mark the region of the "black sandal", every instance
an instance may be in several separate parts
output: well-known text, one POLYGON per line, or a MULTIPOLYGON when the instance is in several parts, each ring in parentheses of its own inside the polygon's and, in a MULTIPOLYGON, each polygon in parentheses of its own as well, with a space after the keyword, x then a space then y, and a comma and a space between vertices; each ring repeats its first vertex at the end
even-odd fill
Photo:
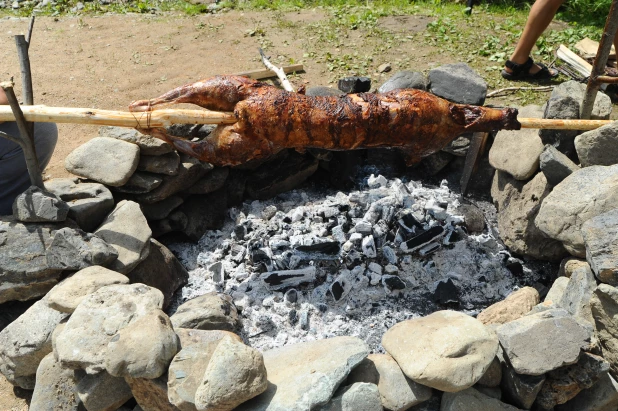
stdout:
POLYGON ((536 63, 542 69, 531 75, 530 70, 535 63, 530 56, 525 63, 521 64, 515 63, 509 60, 506 61, 505 66, 513 71, 510 73, 505 70, 501 72, 502 77, 508 80, 549 80, 558 76, 559 72, 551 72, 548 67, 541 63, 536 63))

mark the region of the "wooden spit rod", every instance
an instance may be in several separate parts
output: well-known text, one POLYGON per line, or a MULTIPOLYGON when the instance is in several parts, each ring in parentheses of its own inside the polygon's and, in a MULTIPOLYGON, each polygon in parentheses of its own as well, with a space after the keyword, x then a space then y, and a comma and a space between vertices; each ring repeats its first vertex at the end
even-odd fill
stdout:
MULTIPOLYGON (((174 124, 232 124, 237 121, 232 113, 190 109, 164 109, 147 112, 132 112, 79 108, 51 107, 40 105, 33 106, 21 106, 25 119, 30 122, 44 122, 67 123, 118 126, 136 128, 164 127, 174 124)), ((570 120, 527 118, 519 118, 522 128, 545 129, 580 130, 584 131, 595 129, 614 122, 610 120, 570 120)), ((9 106, 0 106, 0 121, 15 121, 14 116, 9 106)))

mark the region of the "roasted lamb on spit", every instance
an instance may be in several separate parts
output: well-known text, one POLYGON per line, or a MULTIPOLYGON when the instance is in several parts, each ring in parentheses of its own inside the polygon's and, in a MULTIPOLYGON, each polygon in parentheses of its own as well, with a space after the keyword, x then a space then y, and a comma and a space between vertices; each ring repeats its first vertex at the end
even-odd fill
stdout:
POLYGON ((504 129, 520 129, 516 109, 497 109, 451 103, 432 94, 414 89, 401 89, 382 94, 364 93, 325 97, 309 96, 284 90, 252 79, 232 75, 214 77, 179 87, 154 99, 133 102, 128 109, 135 112, 151 111, 164 104, 191 103, 210 110, 232 111, 237 120, 235 124, 219 125, 205 140, 194 142, 169 135, 164 128, 142 128, 141 132, 157 137, 173 145, 177 150, 218 166, 238 165, 254 159, 265 158, 285 148, 292 148, 302 152, 307 149, 348 150, 381 147, 399 148, 407 154, 408 164, 413 164, 422 158, 439 150, 463 133, 504 129))

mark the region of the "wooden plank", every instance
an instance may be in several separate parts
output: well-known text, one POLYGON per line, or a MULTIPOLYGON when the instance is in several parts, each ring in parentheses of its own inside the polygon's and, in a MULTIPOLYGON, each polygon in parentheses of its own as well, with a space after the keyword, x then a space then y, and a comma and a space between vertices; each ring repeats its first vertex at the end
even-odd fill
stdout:
MULTIPOLYGON (((580 54, 584 59, 591 59, 595 58, 599 47, 599 42, 593 40, 589 38, 585 38, 575 44, 575 48, 580 54)), ((614 46, 612 45, 611 51, 608 59, 616 60, 616 51, 614 46)))
POLYGON ((473 133, 466 157, 462 174, 460 181, 461 192, 463 197, 467 194, 472 177, 476 170, 484 153, 489 133, 485 132, 477 132, 473 133))
MULTIPOLYGON (((266 78, 277 77, 277 74, 273 71, 269 69, 258 69, 237 73, 235 75, 248 77, 257 80, 266 78)), ((290 65, 282 67, 285 74, 304 71, 303 64, 296 64, 294 65, 290 65)))
POLYGON ((589 77, 592 71, 592 65, 572 51, 567 47, 561 43, 557 51, 557 57, 565 62, 584 77, 589 77))

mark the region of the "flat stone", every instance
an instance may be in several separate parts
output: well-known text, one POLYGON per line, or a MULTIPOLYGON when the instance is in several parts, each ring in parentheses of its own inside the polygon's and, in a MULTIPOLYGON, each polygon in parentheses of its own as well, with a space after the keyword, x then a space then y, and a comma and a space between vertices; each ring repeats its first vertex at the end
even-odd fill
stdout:
POLYGON ((166 154, 155 156, 147 156, 143 155, 140 157, 137 169, 141 171, 159 174, 169 175, 173 176, 178 174, 178 172, 180 161, 180 155, 175 151, 166 154))
POLYGON ((0 221, 0 304, 9 301, 17 300, 24 301, 42 296, 50 290, 57 282, 62 270, 49 267, 46 256, 46 249, 52 242, 54 230, 64 225, 59 225, 31 223, 22 224, 14 221, 13 217, 3 217, 0 221))
POLYGON ((502 375, 501 388, 504 400, 511 404, 524 409, 530 409, 540 391, 544 385, 545 379, 544 375, 535 376, 518 374, 509 366, 505 364, 502 369, 502 375))
POLYGON ((196 159, 185 155, 181 155, 177 174, 172 176, 168 175, 163 175, 163 181, 160 186, 150 192, 133 196, 134 199, 141 204, 152 204, 163 200, 190 187, 194 184, 212 168, 211 164, 203 163, 196 159))
POLYGON ((233 331, 239 326, 239 320, 237 310, 230 296, 226 294, 219 294, 214 291, 192 299, 180 305, 174 314, 170 318, 175 329, 180 328, 207 330, 220 330, 233 331))
POLYGON ((268 386, 266 370, 262 353, 230 337, 225 337, 217 345, 207 366, 200 383, 195 393, 195 405, 198 410, 226 411, 235 409, 240 404, 264 392, 268 386))
POLYGON ((553 186, 557 185, 574 172, 581 168, 565 155, 549 144, 544 146, 544 148, 539 158, 541 170, 545 176, 549 184, 553 186))
POLYGON ((562 405, 557 405, 555 408, 556 411, 610 411, 615 410, 618 406, 618 384, 608 372, 601 376, 599 381, 590 388, 582 391, 572 400, 562 405))
POLYGON ((151 237, 152 233, 138 203, 124 200, 117 204, 115 208, 94 233, 117 250, 118 258, 108 268, 123 274, 127 274, 148 256, 151 237))
POLYGON ((105 367, 108 373, 117 377, 144 378, 155 379, 166 373, 169 365, 179 348, 179 342, 168 317, 162 310, 152 310, 119 330, 117 334, 112 337, 107 346, 107 354, 105 360, 105 367))
POLYGON ((68 205, 54 194, 35 186, 31 186, 23 193, 17 196, 13 203, 13 216, 17 221, 26 222, 61 222, 66 220, 69 210, 68 205))
POLYGON ((614 375, 618 372, 618 346, 615 344, 618 339, 618 289, 606 284, 600 284, 593 293, 590 303, 593 317, 594 318, 597 332, 597 337, 603 353, 603 357, 610 363, 611 371, 614 375))
POLYGON ((471 133, 467 133, 460 136, 446 145, 446 146, 440 150, 458 157, 466 157, 471 141, 472 135, 471 133))
POLYGON ((596 280, 589 266, 586 265, 575 270, 571 276, 567 285, 563 297, 557 305, 567 311, 572 315, 591 324, 594 324, 590 306, 590 302, 593 292, 597 286, 596 280))
POLYGON ((194 195, 187 198, 183 204, 179 207, 179 211, 183 213, 186 217, 186 223, 182 231, 186 235, 193 241, 198 241, 208 230, 220 229, 223 225, 227 214, 228 200, 227 194, 223 189, 219 191, 204 195, 194 195))
POLYGON ((185 192, 189 194, 207 194, 218 190, 222 188, 225 184, 229 175, 229 168, 225 167, 217 167, 208 173, 193 185, 186 190, 185 192))
POLYGON ((78 178, 60 178, 48 180, 44 183, 47 190, 55 194, 68 204, 69 208, 68 218, 74 220, 84 231, 91 232, 95 230, 114 207, 114 199, 109 189, 102 184, 96 183, 82 183, 78 178))
POLYGON ((618 286, 618 208, 613 210, 599 215, 590 219, 583 224, 581 230, 586 248, 586 258, 599 281, 614 286, 618 286))
POLYGON ((338 387, 345 379, 352 369, 368 356, 368 348, 363 341, 355 337, 344 336, 295 344, 267 351, 263 353, 269 384, 266 392, 240 405, 236 411, 297 411, 315 409, 329 401, 338 387))
POLYGON ((397 72, 378 88, 378 93, 385 93, 397 89, 403 89, 407 88, 418 89, 426 91, 428 87, 428 79, 423 73, 410 71, 401 71, 397 72))
POLYGON ((383 407, 381 403, 379 390, 376 384, 360 382, 341 388, 326 406, 322 407, 320 411, 382 411, 383 407))
POLYGON ((592 333, 591 329, 585 328, 565 311, 560 309, 553 309, 520 318, 503 325, 496 330, 502 347, 515 372, 519 374, 532 375, 540 375, 557 368, 577 362, 582 349, 589 347, 592 333))
POLYGON ((161 155, 174 151, 173 146, 157 138, 139 133, 137 130, 125 127, 105 126, 99 127, 99 136, 114 138, 135 144, 139 147, 141 154, 151 156, 161 155))
MULTIPOLYGON (((586 84, 574 80, 570 80, 557 85, 552 91, 551 97, 558 96, 572 96, 580 105, 583 101, 586 90, 586 84)), ((612 109, 612 103, 610 97, 606 94, 602 92, 597 93, 593 106, 593 109, 591 115, 591 119, 596 119, 605 120, 609 119, 612 109)))
POLYGON ((612 166, 593 166, 584 168, 573 173, 552 190, 544 200, 534 222, 537 227, 551 238, 562 241, 566 249, 573 255, 580 257, 585 257, 585 247, 581 229, 582 224, 589 219, 614 209, 618 203, 618 165, 612 166))
POLYGON ((113 187, 112 190, 117 192, 126 193, 138 194, 145 193, 149 192, 160 186, 163 180, 161 176, 144 172, 138 172, 140 171, 134 173, 124 186, 117 187, 113 187))
POLYGON ((109 342, 116 333, 126 326, 143 316, 162 307, 163 297, 160 291, 142 284, 131 285, 111 285, 103 287, 86 297, 77 307, 69 319, 65 327, 56 338, 55 347, 55 354, 63 366, 75 369, 81 368, 89 373, 104 371, 109 342), (75 341, 80 341, 76 346, 75 341))
POLYGON ((484 324, 504 324, 522 317, 530 311, 534 306, 540 302, 540 297, 537 290, 531 287, 524 287, 508 295, 507 298, 484 309, 476 318, 484 324))
POLYGON ((82 231, 66 227, 58 230, 54 233, 53 239, 46 251, 46 257, 49 268, 64 270, 80 270, 92 266, 99 265, 104 266, 111 265, 118 257, 118 251, 96 235, 82 231))
POLYGON ((61 312, 72 313, 83 299, 104 286, 116 284, 129 284, 129 279, 125 276, 100 266, 92 266, 79 271, 67 278, 50 290, 46 297, 50 307, 61 312))
POLYGON ((78 411, 80 408, 80 400, 75 394, 76 387, 73 376, 73 370, 63 368, 54 358, 53 353, 49 353, 40 363, 36 375, 36 383, 30 404, 30 410, 49 410, 78 411))
POLYGON ((166 374, 156 379, 136 378, 125 377, 125 380, 129 386, 133 396, 139 407, 144 411, 180 411, 177 407, 170 403, 168 399, 167 374, 166 374))
POLYGON ((582 167, 587 167, 593 165, 609 165, 618 164, 618 126, 612 123, 602 127, 582 133, 575 138, 575 148, 582 167))
POLYGON ((502 366, 497 356, 492 362, 490 366, 480 379, 477 382, 478 385, 485 387, 492 388, 497 387, 500 385, 502 378, 502 366))
POLYGON ((76 393, 86 409, 89 411, 109 411, 116 410, 127 401, 133 397, 130 388, 123 378, 114 377, 104 371, 94 374, 87 374, 82 370, 77 370, 74 375, 77 382, 76 393))
MULTIPOLYGON (((552 96, 547 103, 543 118, 548 119, 579 119, 580 106, 580 102, 570 95, 561 95, 559 96, 552 96)), ((538 131, 540 137, 543 145, 550 145, 570 158, 575 158, 574 138, 580 133, 576 130, 561 130, 543 129, 538 131)))
POLYGON ((498 350, 498 340, 495 334, 489 330, 479 321, 463 313, 452 311, 438 311, 425 317, 403 321, 390 328, 382 337, 382 344, 385 349, 397 362, 406 376, 417 383, 448 392, 460 391, 475 384, 490 366, 498 350))
POLYGON ((174 294, 178 289, 187 284, 189 276, 188 272, 169 249, 155 239, 150 239, 150 251, 147 258, 139 264, 127 275, 131 283, 141 283, 160 290, 164 297, 163 310, 169 306, 174 294))
POLYGON ((186 330, 181 328, 177 330, 182 348, 173 359, 169 367, 168 378, 168 398, 171 403, 183 411, 195 411, 195 394, 201 383, 209 363, 219 343, 226 337, 242 342, 235 334, 225 331, 186 330))
POLYGON ((182 197, 178 196, 171 196, 159 202, 151 204, 142 204, 141 208, 144 215, 148 220, 161 220, 169 216, 171 212, 180 206, 184 201, 182 197))
POLYGON ((496 171, 491 190, 491 194, 498 210, 498 226, 500 237, 512 252, 537 259, 555 261, 562 259, 567 254, 560 241, 551 239, 535 225, 534 219, 538 212, 539 206, 550 193, 551 189, 542 173, 538 173, 531 181, 525 184, 512 178, 508 174, 501 171, 496 171))
POLYGON ((589 264, 585 260, 578 258, 570 256, 571 257, 567 257, 561 261, 559 269, 558 276, 564 276, 570 278, 575 271, 580 268, 585 267, 590 268, 589 264))
POLYGON ((35 377, 39 364, 44 357, 52 351, 52 333, 58 324, 68 316, 49 307, 47 301, 43 299, 35 303, 24 313, 0 332, 0 371, 10 383, 31 391, 35 385, 35 377))
POLYGON ((428 77, 431 85, 430 89, 433 94, 456 103, 478 105, 483 105, 484 103, 487 91, 487 84, 483 78, 466 63, 456 63, 454 64, 446 64, 429 71, 428 77))
POLYGON ((580 357, 579 361, 575 364, 557 369, 549 372, 546 380, 537 396, 536 403, 544 409, 551 409, 559 404, 563 404, 575 397, 580 391, 590 388, 604 375, 609 371, 609 364, 601 357, 585 352, 580 357))
POLYGON ((320 86, 315 86, 307 88, 305 95, 310 96, 335 96, 344 95, 345 93, 338 89, 332 87, 320 86))
POLYGON ((405 376, 396 361, 389 354, 371 354, 358 365, 352 370, 347 380, 347 384, 360 383, 358 382, 376 384, 379 392, 382 406, 388 410, 397 411, 404 411, 415 405, 423 402, 429 400, 432 394, 431 388, 416 383, 405 376))
POLYGON ((447 392, 443 395, 440 410, 443 411, 477 411, 481 410, 486 411, 518 411, 519 409, 511 405, 505 403, 481 393, 473 388, 467 388, 469 389, 454 393, 447 392))
POLYGON ((93 180, 111 186, 121 186, 125 184, 136 170, 140 155, 138 146, 124 141, 106 137, 95 137, 71 152, 65 159, 65 168, 73 174, 93 180))
POLYGON ((527 180, 533 176, 537 171, 539 167, 539 156, 543 151, 544 147, 536 129, 525 129, 516 131, 508 130, 499 131, 496 136, 489 152, 489 161, 492 166, 497 169, 508 173, 518 180, 527 180))

